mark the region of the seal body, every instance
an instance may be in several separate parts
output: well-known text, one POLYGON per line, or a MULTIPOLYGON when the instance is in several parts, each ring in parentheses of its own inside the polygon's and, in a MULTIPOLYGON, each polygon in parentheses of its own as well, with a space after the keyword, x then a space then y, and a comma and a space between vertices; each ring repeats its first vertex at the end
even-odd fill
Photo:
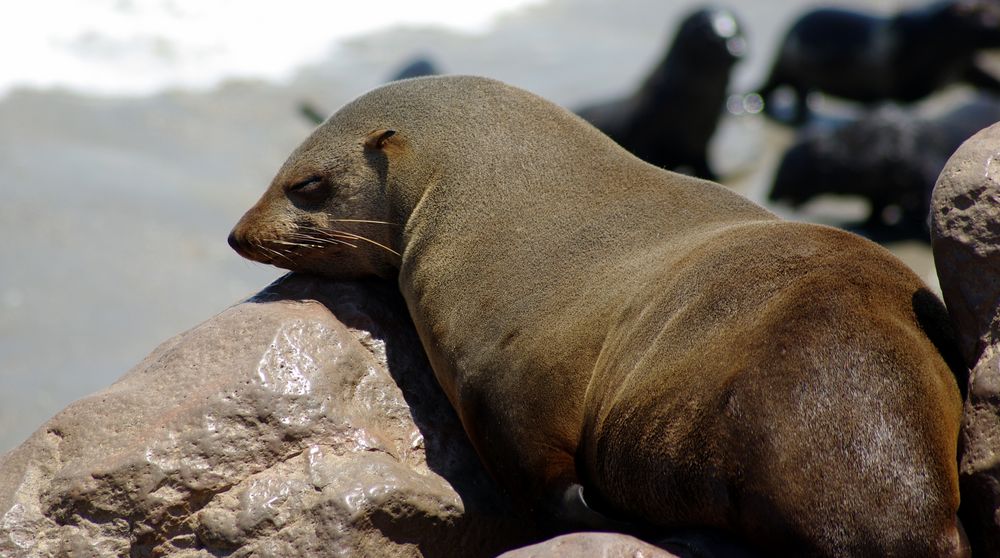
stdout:
POLYGON ((716 129, 724 106, 732 68, 744 55, 747 46, 739 23, 733 12, 719 8, 705 8, 694 12, 684 18, 665 56, 646 78, 639 90, 625 98, 582 108, 576 112, 641 159, 658 166, 710 179, 716 176, 708 162, 708 144, 716 129))
POLYGON ((321 126, 291 155, 259 202, 239 221, 229 239, 236 250, 254 260, 337 278, 375 275, 396 278, 438 379, 487 468, 517 500, 543 514, 560 516, 567 489, 582 484, 586 501, 607 516, 655 530, 695 526, 727 529, 762 549, 806 555, 949 556, 959 552, 956 446, 962 402, 946 356, 953 346, 944 309, 916 276, 884 249, 857 236, 828 227, 786 222, 717 184, 659 169, 634 157, 580 118, 530 93, 484 78, 449 76, 393 82, 350 102, 321 126))
MULTIPOLYGON (((1000 81, 974 63, 977 50, 1000 47, 1000 6, 990 0, 951 0, 903 11, 891 17, 835 8, 816 9, 805 14, 790 27, 780 48, 768 79, 759 91, 765 102, 778 87, 789 86, 795 91, 797 104, 793 120, 801 123, 808 117, 807 96, 813 90, 864 103, 892 100, 910 102, 921 99, 949 84, 963 82, 993 91, 1000 91, 1000 81)), ((773 106, 766 102, 765 109, 773 115, 773 106)))
POLYGON ((938 116, 924 117, 914 110, 891 105, 863 113, 857 118, 832 125, 810 123, 798 133, 796 141, 784 154, 776 172, 768 198, 797 207, 822 194, 850 195, 864 197, 871 205, 870 215, 862 226, 865 231, 876 234, 893 231, 928 241, 928 218, 931 191, 947 160, 964 141, 980 130, 1000 119, 1000 101, 991 96, 980 95, 938 116), (887 219, 889 208, 897 208, 895 219, 887 219))

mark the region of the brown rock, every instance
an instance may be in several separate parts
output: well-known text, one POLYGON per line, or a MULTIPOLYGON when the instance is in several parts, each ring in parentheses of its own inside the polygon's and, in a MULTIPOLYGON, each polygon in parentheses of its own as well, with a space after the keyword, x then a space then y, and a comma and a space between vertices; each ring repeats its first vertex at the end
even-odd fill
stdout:
POLYGON ((166 342, 110 388, 74 403, 35 432, 23 445, 0 457, 0 556, 305 556, 491 556, 528 540, 529 530, 511 516, 472 451, 455 416, 434 379, 394 286, 323 282, 302 276, 287 276, 253 298, 166 342))
POLYGON ((971 371, 960 443, 960 477, 962 500, 961 515, 977 555, 1000 556, 1000 218, 1000 124, 995 124, 967 140, 953 155, 940 175, 932 196, 932 247, 943 296, 956 327, 965 361, 971 371))
POLYGON ((674 554, 630 536, 611 533, 576 533, 557 537, 549 540, 502 554, 499 558, 677 558, 674 554))
POLYGON ((937 270, 947 306, 960 333, 963 353, 968 363, 976 363, 984 350, 997 344, 1000 339, 1000 314, 997 310, 1000 299, 1000 123, 983 130, 965 142, 950 159, 939 177, 932 196, 932 243, 937 270))

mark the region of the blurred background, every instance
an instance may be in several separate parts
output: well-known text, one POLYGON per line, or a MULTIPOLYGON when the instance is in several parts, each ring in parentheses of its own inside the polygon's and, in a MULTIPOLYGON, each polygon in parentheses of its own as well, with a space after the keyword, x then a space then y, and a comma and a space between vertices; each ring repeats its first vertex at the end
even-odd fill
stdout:
MULTIPOLYGON (((0 221, 0 453, 20 443, 46 419, 77 398, 108 386, 158 345, 265 286, 283 272, 241 259, 225 243, 230 228, 261 194, 284 159, 315 125, 301 112, 304 104, 325 117, 350 99, 383 82, 418 57, 426 58, 441 72, 487 75, 523 87, 572 109, 630 94, 663 56, 682 17, 704 3, 694 0, 495 0, 472 2, 191 0, 38 0, 7 5, 0 27, 0 221)), ((792 218, 837 224, 864 219, 869 209, 864 199, 829 195, 795 210, 768 202, 765 195, 783 150, 794 141, 795 130, 764 117, 739 101, 764 81, 783 33, 797 15, 814 6, 844 6, 890 14, 919 1, 744 0, 730 3, 745 33, 746 55, 734 66, 728 88, 734 101, 723 114, 709 147, 709 158, 722 183, 792 218)), ((927 242, 910 238, 885 243, 927 281, 937 284, 927 242)), ((942 105, 969 93, 959 86, 927 102, 942 105)))

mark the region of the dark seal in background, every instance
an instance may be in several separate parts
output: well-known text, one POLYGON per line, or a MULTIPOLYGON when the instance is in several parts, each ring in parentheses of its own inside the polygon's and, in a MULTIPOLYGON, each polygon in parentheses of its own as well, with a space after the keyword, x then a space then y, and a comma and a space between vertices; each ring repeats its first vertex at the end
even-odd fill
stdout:
POLYGON ((834 8, 819 9, 806 13, 791 26, 780 48, 769 77, 759 91, 768 114, 776 114, 771 98, 776 89, 785 85, 795 92, 795 105, 791 119, 794 123, 803 123, 810 116, 806 96, 815 91, 866 104, 887 100, 911 102, 921 99, 950 84, 961 82, 1000 93, 1000 82, 976 64, 975 56, 979 50, 1000 47, 1000 5, 994 0, 961 0, 939 2, 886 17, 858 11, 834 8))
POLYGON ((715 131, 726 100, 731 70, 745 53, 746 45, 741 26, 733 12, 720 8, 704 8, 691 13, 680 24, 676 35, 665 56, 649 75, 638 91, 629 97, 582 108, 576 112, 641 159, 658 166, 709 179, 717 178, 707 159, 708 143, 715 131))

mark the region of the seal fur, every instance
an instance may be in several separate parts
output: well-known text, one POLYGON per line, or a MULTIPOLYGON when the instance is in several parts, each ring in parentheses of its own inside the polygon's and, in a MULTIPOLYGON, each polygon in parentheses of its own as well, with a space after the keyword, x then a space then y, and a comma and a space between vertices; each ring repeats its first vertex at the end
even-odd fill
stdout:
POLYGON ((378 276, 397 280, 438 379, 487 468, 513 496, 540 513, 575 518, 559 506, 578 483, 591 503, 609 516, 655 529, 700 526, 730 530, 761 549, 792 554, 945 556, 961 554, 956 457, 961 401, 952 370, 944 358, 954 346, 944 308, 917 277, 886 250, 855 235, 827 227, 785 221, 717 184, 665 171, 638 160, 578 117, 535 95, 486 78, 447 76, 393 82, 368 93, 340 109, 291 155, 259 202, 236 224, 229 241, 238 252, 254 260, 336 278, 378 276))

